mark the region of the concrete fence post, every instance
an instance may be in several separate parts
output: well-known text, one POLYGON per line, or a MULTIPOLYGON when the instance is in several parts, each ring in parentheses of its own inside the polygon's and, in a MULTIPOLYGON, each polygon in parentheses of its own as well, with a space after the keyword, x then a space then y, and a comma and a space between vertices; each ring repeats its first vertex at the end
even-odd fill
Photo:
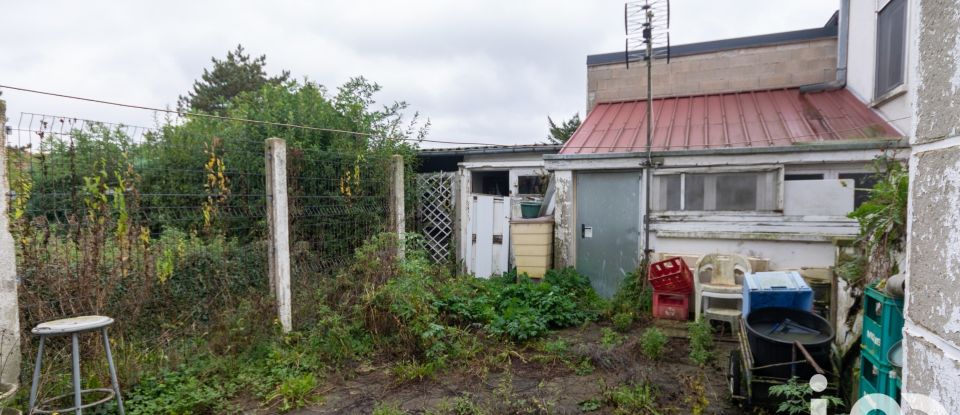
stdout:
POLYGON ((391 231, 396 233, 398 238, 398 250, 397 254, 398 258, 403 258, 405 254, 405 200, 404 177, 404 163, 403 156, 399 155, 392 155, 390 165, 390 215, 391 231))
POLYGON ((278 316, 283 332, 290 332, 292 328, 290 251, 289 246, 289 224, 286 167, 286 148, 285 141, 279 138, 270 138, 265 141, 265 168, 267 204, 267 214, 269 233, 268 260, 268 270, 271 289, 276 299, 278 310, 278 316))
POLYGON ((10 230, 9 215, 10 189, 7 175, 8 171, 6 161, 7 142, 6 133, 6 103, 0 99, 0 337, 0 361, 3 365, 0 375, 0 382, 13 384, 17 383, 19 378, 20 358, 20 330, 19 326, 15 246, 10 230))

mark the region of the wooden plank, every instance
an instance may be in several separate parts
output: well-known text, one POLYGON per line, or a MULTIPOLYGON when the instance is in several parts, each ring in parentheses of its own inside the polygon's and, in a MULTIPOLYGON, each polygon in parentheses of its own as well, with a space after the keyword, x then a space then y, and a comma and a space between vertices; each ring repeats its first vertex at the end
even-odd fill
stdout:
POLYGON ((492 269, 494 274, 501 274, 509 270, 510 241, 509 234, 509 230, 511 198, 507 197, 499 197, 494 199, 493 218, 493 235, 502 235, 501 243, 492 245, 493 252, 492 257, 492 269))
POLYGON ((520 245, 514 244, 514 255, 518 257, 523 256, 533 256, 546 257, 551 255, 551 245, 547 244, 539 245, 520 245))
POLYGON ((473 245, 474 246, 473 265, 475 277, 488 278, 493 274, 493 245, 492 241, 494 231, 493 216, 494 206, 494 196, 487 196, 477 195, 475 198, 474 208, 472 213, 473 233, 477 237, 473 245))

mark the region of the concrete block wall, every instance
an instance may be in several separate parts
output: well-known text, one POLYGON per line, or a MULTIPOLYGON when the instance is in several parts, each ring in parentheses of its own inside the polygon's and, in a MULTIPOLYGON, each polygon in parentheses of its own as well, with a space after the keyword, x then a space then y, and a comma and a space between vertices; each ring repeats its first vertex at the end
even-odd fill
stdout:
POLYGON ((6 336, 0 342, 0 360, 3 364, 0 380, 4 383, 16 383, 19 377, 20 357, 19 324, 17 294, 17 286, 14 241, 9 230, 8 204, 9 185, 7 176, 6 159, 6 136, 5 132, 6 118, 6 103, 0 99, 0 335, 6 336))
MULTIPOLYGON (((960 414, 960 289, 960 0, 917 0, 910 3, 913 20, 920 23, 913 29, 917 39, 911 46, 916 53, 909 65, 912 79, 918 80, 909 90, 914 105, 910 193, 907 270, 908 295, 905 313, 904 348, 905 361, 903 393, 927 396, 940 405, 950 414, 960 414)), ((905 399, 904 414, 926 414, 914 399, 905 399)))
MULTIPOLYGON (((817 40, 708 53, 675 58, 668 64, 663 60, 655 60, 652 78, 654 97, 717 93, 791 87, 834 80, 836 76, 836 66, 837 42, 835 38, 817 40)), ((598 103, 642 99, 646 99, 646 72, 644 62, 635 62, 627 69, 624 63, 589 66, 587 73, 587 113, 598 103)))

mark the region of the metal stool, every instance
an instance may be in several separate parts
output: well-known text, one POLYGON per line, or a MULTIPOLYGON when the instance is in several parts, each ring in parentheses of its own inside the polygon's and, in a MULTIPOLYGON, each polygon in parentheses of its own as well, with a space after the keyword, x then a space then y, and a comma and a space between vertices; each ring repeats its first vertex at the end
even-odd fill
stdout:
POLYGON ((110 346, 107 329, 114 322, 113 318, 102 316, 81 316, 42 323, 31 330, 33 334, 39 336, 40 340, 30 393, 28 415, 60 413, 74 411, 76 415, 81 415, 83 409, 102 404, 116 398, 121 415, 125 413, 110 346), (40 372, 45 338, 50 337, 71 335, 72 339, 72 378, 74 390, 74 407, 62 409, 41 409, 41 407, 54 403, 70 395, 68 394, 46 399, 40 403, 36 402, 40 377, 40 372), (78 336, 83 332, 100 331, 104 345, 113 389, 104 388, 81 390, 79 343, 78 336), (105 393, 106 397, 91 403, 83 404, 82 395, 89 392, 100 393, 105 393))

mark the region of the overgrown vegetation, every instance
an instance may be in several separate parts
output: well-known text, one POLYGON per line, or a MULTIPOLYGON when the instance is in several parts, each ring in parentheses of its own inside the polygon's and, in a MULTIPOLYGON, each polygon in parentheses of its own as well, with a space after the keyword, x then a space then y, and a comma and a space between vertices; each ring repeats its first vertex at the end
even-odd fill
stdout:
POLYGON ((882 157, 874 161, 876 173, 874 186, 869 191, 869 198, 852 212, 849 217, 857 220, 860 226, 860 231, 856 243, 856 250, 852 253, 845 253, 839 260, 838 275, 853 284, 865 284, 888 277, 899 272, 897 261, 902 252, 906 234, 907 206, 909 195, 909 175, 907 169, 898 160, 882 157))
POLYGON ((697 376, 686 377, 682 378, 682 383, 684 387, 689 393, 684 397, 684 402, 691 407, 690 415, 703 415, 710 406, 710 400, 708 399, 705 385, 706 381, 706 377, 702 372, 697 376))
POLYGON ((701 318, 693 322, 688 323, 689 349, 690 347, 689 356, 690 360, 698 365, 703 366, 710 362, 714 358, 713 347, 713 333, 709 322, 701 318))
MULTIPOLYGON (((397 360, 390 370, 399 383, 430 378, 456 362, 466 362, 477 357, 485 342, 495 342, 499 339, 521 342, 546 334, 549 330, 581 324, 597 317, 601 303, 583 276, 570 269, 549 272, 541 284, 511 275, 484 280, 448 275, 445 267, 434 266, 411 238, 404 260, 395 257, 397 242, 394 234, 380 234, 358 250, 351 266, 343 271, 328 288, 315 291, 316 323, 302 330, 282 336, 273 331, 241 324, 254 316, 244 315, 228 316, 239 326, 217 333, 209 342, 227 342, 221 336, 230 336, 231 354, 205 353, 186 360, 179 368, 146 377, 130 394, 129 401, 148 412, 156 408, 175 408, 177 413, 211 413, 227 411, 230 399, 248 391, 268 407, 281 412, 321 402, 315 391, 322 378, 346 364, 380 357, 397 360), (528 330, 528 322, 533 322, 537 328, 528 330), (525 311, 512 314, 511 309, 525 311)), ((546 348, 554 353, 565 353, 568 347, 564 342, 546 342, 546 348)))
POLYGON ((642 353, 648 358, 654 360, 659 360, 663 353, 668 340, 667 336, 659 329, 654 327, 645 329, 640 338, 640 345, 642 353))
MULTIPOLYGON (((614 317, 627 314, 636 317, 641 317, 650 318, 652 312, 653 298, 653 292, 652 287, 644 283, 646 280, 646 262, 639 265, 637 270, 626 275, 622 281, 619 290, 611 300, 608 311, 610 316, 614 317)), ((625 319, 626 317, 621 316, 620 319, 625 319)))
MULTIPOLYGON (((777 414, 784 414, 793 415, 810 413, 810 407, 814 392, 809 383, 800 381, 795 377, 790 379, 787 383, 771 386, 769 390, 770 397, 780 398, 780 404, 776 407, 777 414)), ((842 408, 844 403, 842 399, 834 396, 824 395, 816 398, 825 400, 832 409, 830 413, 842 408)))
MULTIPOLYGON (((241 122, 200 117, 162 120, 160 127, 142 134, 126 127, 55 117, 44 118, 10 148, 7 170, 11 179, 11 227, 16 239, 22 329, 27 331, 40 321, 83 314, 105 314, 117 319, 110 332, 122 384, 141 413, 223 413, 228 400, 244 393, 277 412, 309 404, 327 370, 383 350, 369 330, 388 313, 419 313, 415 299, 398 301, 421 284, 412 277, 390 286, 373 281, 379 295, 366 298, 357 291, 347 306, 331 301, 330 284, 351 260, 354 250, 385 228, 387 190, 384 179, 391 154, 410 156, 430 125, 404 116, 406 104, 400 101, 378 108, 373 99, 381 87, 358 76, 332 91, 314 82, 293 80, 285 74, 266 79, 263 57, 251 59, 238 48, 206 75, 183 104, 191 110, 268 123, 241 122), (273 325, 274 305, 269 293, 265 204, 264 139, 279 137, 286 141, 291 243, 299 331, 282 337, 273 325)), ((411 355, 457 354, 432 347, 451 343, 461 329, 422 330, 433 337, 408 334, 425 328, 412 316, 404 339, 390 338, 384 342, 404 344, 411 355)), ((104 385, 108 376, 98 359, 84 359, 87 384, 104 385)), ((42 393, 53 393, 69 384, 69 370, 53 368, 42 393)), ((86 341, 80 349, 94 357, 103 353, 99 342, 86 341)), ((24 343, 24 356, 34 356, 33 342, 24 343)))
POLYGON ((605 397, 609 404, 614 408, 613 413, 619 415, 659 415, 660 413, 656 403, 656 393, 654 388, 650 384, 626 385, 614 388, 605 393, 605 397))

